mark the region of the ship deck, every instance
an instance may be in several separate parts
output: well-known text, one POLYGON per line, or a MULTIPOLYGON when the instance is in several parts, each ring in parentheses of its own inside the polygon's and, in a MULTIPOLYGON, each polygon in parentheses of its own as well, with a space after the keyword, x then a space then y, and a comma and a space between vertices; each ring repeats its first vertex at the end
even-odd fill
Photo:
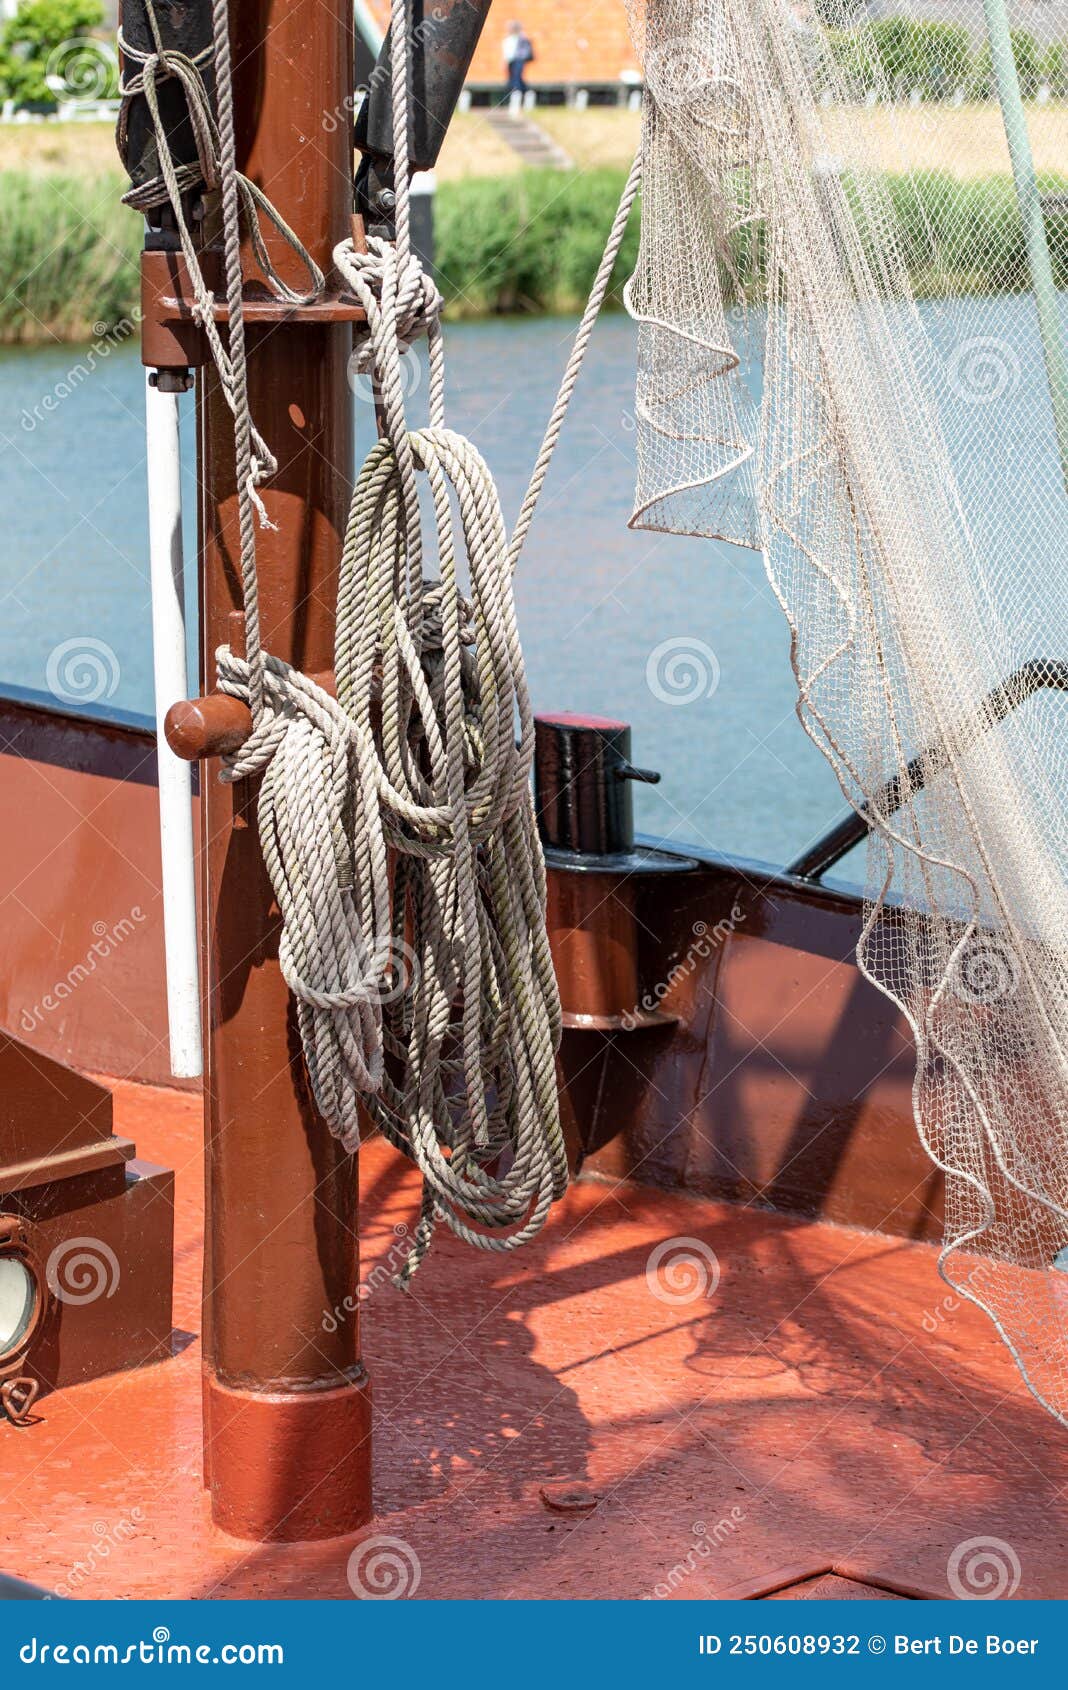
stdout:
POLYGON ((999 1540, 992 1553, 1018 1597, 1063 1598, 1068 1450, 1063 1430, 1031 1401, 983 1315, 947 1296, 930 1246, 622 1183, 578 1181, 535 1244, 515 1256, 480 1256, 442 1237, 406 1297, 375 1266, 397 1260, 397 1228, 413 1222, 417 1195, 414 1175, 380 1142, 362 1152, 365 1353, 375 1392, 375 1523, 358 1538, 307 1545, 244 1544, 214 1529, 201 1481, 199 1344, 202 1201, 201 1110, 195 1095, 115 1082, 115 1130, 136 1139, 140 1155, 177 1169, 174 1353, 134 1373, 113 1376, 43 1398, 36 1425, 0 1429, 0 1568, 75 1598, 352 1598, 349 1570, 354 1545, 372 1535, 399 1539, 410 1594, 420 1598, 694 1598, 753 1595, 801 1582, 803 1593, 859 1594, 865 1584, 916 1595, 949 1596, 974 1563, 973 1540, 999 1540), (660 1277, 649 1257, 667 1240, 686 1240, 706 1269, 706 1284, 660 1277))

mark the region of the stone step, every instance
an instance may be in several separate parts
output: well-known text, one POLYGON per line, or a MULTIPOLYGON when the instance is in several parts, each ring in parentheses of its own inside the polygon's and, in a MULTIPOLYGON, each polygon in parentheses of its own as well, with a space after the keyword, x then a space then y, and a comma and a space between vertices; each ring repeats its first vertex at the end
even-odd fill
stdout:
POLYGON ((497 136, 504 140, 524 165, 564 170, 573 168, 572 161, 560 146, 525 113, 515 113, 507 106, 489 108, 481 114, 497 136))

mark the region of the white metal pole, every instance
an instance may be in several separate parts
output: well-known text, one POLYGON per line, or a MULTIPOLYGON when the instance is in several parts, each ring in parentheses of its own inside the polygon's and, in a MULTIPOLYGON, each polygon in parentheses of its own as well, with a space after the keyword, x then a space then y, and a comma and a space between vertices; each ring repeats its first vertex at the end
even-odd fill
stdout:
POLYGON ((1068 486, 1068 366, 1060 308, 1035 169, 1005 0, 983 0, 995 79, 1004 125, 1030 269, 1063 476, 1068 486))
POLYGON ((192 801, 191 766, 171 753, 164 736, 164 719, 171 704, 188 696, 184 593, 180 447, 178 394, 159 390, 153 383, 154 371, 146 371, 146 423, 153 648, 168 1015, 171 1071, 177 1077, 195 1077, 202 1073, 192 801))

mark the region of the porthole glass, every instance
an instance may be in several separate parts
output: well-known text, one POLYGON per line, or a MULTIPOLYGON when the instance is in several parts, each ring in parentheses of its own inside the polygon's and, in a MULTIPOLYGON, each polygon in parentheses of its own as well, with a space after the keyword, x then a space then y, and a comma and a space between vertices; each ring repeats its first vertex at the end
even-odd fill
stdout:
POLYGON ((33 1316, 37 1293, 35 1278, 18 1256, 0 1256, 0 1359, 16 1350, 27 1332, 33 1316))

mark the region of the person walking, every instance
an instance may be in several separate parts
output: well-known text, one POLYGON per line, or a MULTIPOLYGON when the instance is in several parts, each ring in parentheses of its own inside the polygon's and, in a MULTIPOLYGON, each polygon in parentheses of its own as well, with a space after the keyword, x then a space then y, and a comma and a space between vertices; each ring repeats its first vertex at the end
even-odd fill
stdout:
POLYGON ((502 54, 508 80, 508 93, 510 101, 522 99, 526 92, 525 74, 527 67, 534 59, 534 49, 520 22, 511 21, 502 45, 502 54))

